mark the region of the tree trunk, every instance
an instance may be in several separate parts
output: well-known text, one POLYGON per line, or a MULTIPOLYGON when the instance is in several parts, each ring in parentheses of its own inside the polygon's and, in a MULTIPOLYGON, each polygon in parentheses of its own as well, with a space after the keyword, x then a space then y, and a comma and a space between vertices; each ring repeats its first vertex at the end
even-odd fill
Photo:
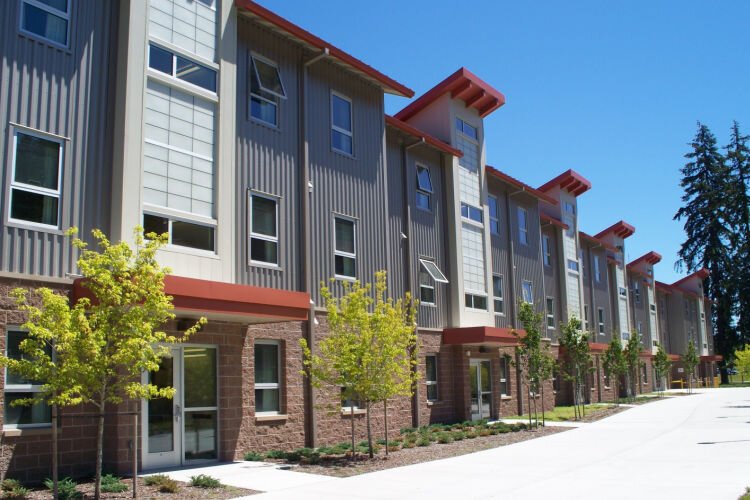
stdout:
POLYGON ((94 496, 95 500, 99 500, 101 497, 101 480, 102 472, 103 450, 104 420, 105 403, 103 397, 100 403, 97 434, 97 448, 95 480, 95 491, 94 496))
POLYGON ((541 399, 542 399, 541 403, 542 423, 543 428, 546 424, 546 420, 544 402, 544 383, 542 382, 540 390, 541 394, 541 399))
POLYGON ((369 458, 373 458, 374 455, 373 450, 372 438, 371 425, 371 406, 369 402, 366 405, 367 413, 366 417, 367 427, 367 436, 368 446, 369 458))
POLYGON ((351 459, 354 459, 355 454, 356 450, 355 445, 355 433, 354 410, 353 400, 350 404, 350 411, 351 433, 351 446, 352 444, 351 453, 351 459))
POLYGON ((388 419, 387 400, 383 400, 384 406, 384 419, 385 441, 385 452, 386 458, 389 454, 388 449, 388 419))
POLYGON ((53 498, 58 499, 58 454, 58 406, 53 404, 52 409, 52 468, 53 490, 53 498))

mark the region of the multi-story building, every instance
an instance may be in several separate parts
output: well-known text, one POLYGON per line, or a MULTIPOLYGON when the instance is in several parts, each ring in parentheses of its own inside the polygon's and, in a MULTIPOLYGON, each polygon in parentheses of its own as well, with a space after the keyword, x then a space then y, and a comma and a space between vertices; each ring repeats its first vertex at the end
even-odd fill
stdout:
MULTIPOLYGON (((420 382, 413 398, 390 403, 390 428, 523 413, 533 396, 550 408, 561 383, 547 382, 543 394, 530 394, 517 373, 515 347, 523 330, 517 314, 522 300, 544 313, 544 330, 555 353, 560 323, 577 316, 593 334, 596 374, 590 384, 592 401, 608 398, 598 355, 614 334, 625 339, 640 320, 651 341, 658 337, 680 354, 683 323, 675 327, 665 305, 657 307, 658 329, 651 324, 652 292, 639 292, 648 309, 631 309, 638 280, 625 272, 624 241, 634 230, 623 221, 592 237, 579 230, 576 198, 592 186, 583 176, 569 170, 537 189, 487 165, 484 119, 505 104, 504 95, 463 67, 391 117, 384 114, 384 93, 411 98, 412 90, 338 48, 249 0, 140 0, 101 2, 93 0, 13 0, 0 3, 1 16, 19 23, 1 34, 0 107, 3 186, 0 195, 0 340, 10 355, 17 355, 25 319, 10 296, 13 288, 51 287, 74 300, 82 294, 73 252, 63 232, 75 225, 84 237, 98 227, 113 241, 131 241, 135 225, 170 236, 158 259, 174 270, 165 283, 179 318, 165 327, 178 334, 197 316, 207 316, 208 324, 186 344, 175 347, 158 372, 144 375, 144 381, 176 387, 176 398, 120 405, 106 421, 105 463, 108 470, 127 472, 137 430, 140 467, 145 469, 240 458, 246 451, 321 445, 343 440, 353 418, 361 421, 369 410, 378 433, 382 427, 382 410, 342 400, 339 388, 316 391, 302 375, 301 338, 315 346, 329 331, 318 285, 332 278, 336 294, 344 281, 372 281, 375 271, 386 268, 391 295, 410 293, 419 298, 420 382), (138 430, 124 414, 139 412, 138 430)), ((11 401, 39 390, 38 386, 8 374, 2 378, 3 406, 0 471, 22 479, 39 479, 50 474, 50 408, 10 406, 11 401)), ((95 422, 81 408, 61 410, 60 457, 63 474, 88 474, 94 456, 95 422)), ((689 293, 702 320, 694 334, 711 356, 711 330, 697 276, 670 286, 657 284, 656 303, 689 293)))

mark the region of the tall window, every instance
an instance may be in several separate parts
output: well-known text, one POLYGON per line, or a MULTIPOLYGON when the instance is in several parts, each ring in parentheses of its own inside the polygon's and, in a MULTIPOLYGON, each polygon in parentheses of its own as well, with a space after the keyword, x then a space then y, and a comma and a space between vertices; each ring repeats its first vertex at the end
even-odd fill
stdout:
POLYGON ((584 328, 585 331, 589 331, 589 308, 588 304, 584 304, 584 316, 583 320, 584 328))
POLYGON ((488 203, 490 222, 490 230, 492 234, 499 235, 499 211, 498 200, 496 196, 489 195, 488 198, 488 203))
POLYGON ((542 240, 543 248, 543 262, 545 266, 551 266, 551 257, 550 238, 548 235, 544 235, 542 240))
POLYGON ((278 247, 279 243, 278 238, 278 204, 276 200, 269 197, 256 194, 252 194, 250 204, 250 218, 251 222, 250 233, 250 258, 251 262, 278 265, 278 247))
POLYGON ((526 209, 519 207, 517 211, 518 218, 519 236, 519 240, 521 244, 525 245, 529 245, 528 222, 528 213, 526 209))
POLYGON ((640 288, 640 284, 638 280, 636 279, 633 284, 634 290, 634 297, 636 304, 640 304, 641 296, 640 288))
MULTIPOLYGON (((27 379, 6 370, 4 394, 4 427, 9 428, 50 426, 51 416, 50 406, 43 402, 28 406, 12 406, 13 401, 32 398, 41 391, 41 382, 27 379)), ((6 340, 6 355, 12 359, 22 359, 24 355, 20 348, 21 343, 27 338, 27 332, 8 328, 6 340)), ((47 349, 47 354, 51 354, 51 349, 47 349)))
POLYGON ((339 217, 334 217, 335 232, 334 254, 335 266, 335 274, 340 277, 353 278, 356 276, 356 246, 355 221, 339 217))
POLYGON ((430 173, 430 170, 426 167, 417 165, 417 183, 416 204, 418 208, 428 211, 432 209, 431 197, 433 190, 430 173))
POLYGON ((67 48, 69 44, 70 0, 22 0, 21 7, 20 27, 22 32, 36 36, 54 45, 67 48))
POLYGON ((493 302, 494 310, 495 314, 504 314, 503 280, 503 276, 499 275, 493 275, 493 302))
POLYGON ((331 93, 331 142, 333 150, 349 155, 353 155, 353 137, 352 114, 352 104, 351 100, 337 93, 331 93))
POLYGON ((600 335, 604 335, 605 333, 604 308, 599 308, 597 309, 598 319, 598 330, 600 335))
POLYGON ((250 70, 250 114, 252 118, 277 128, 279 124, 278 114, 279 99, 286 99, 285 91, 278 67, 275 63, 254 55, 251 59, 250 70))
POLYGON ((554 298, 550 297, 546 297, 546 311, 547 329, 555 329, 555 319, 554 302, 554 298))
POLYGON ((522 293, 523 301, 527 303, 533 304, 533 286, 532 281, 524 280, 522 284, 522 293))
POLYGON ((500 364, 499 374, 500 392, 502 396, 510 396, 511 392, 510 375, 510 366, 509 359, 505 356, 501 356, 499 360, 500 364))
POLYGON ((14 135, 13 177, 11 181, 10 206, 10 220, 28 222, 52 228, 59 228, 59 209, 61 194, 63 154, 63 144, 59 141, 26 132, 16 131, 14 135))
POLYGON ((434 401, 438 400, 438 382, 437 355, 427 355, 425 358, 425 365, 426 373, 425 380, 427 396, 427 401, 434 401))
MULTIPOLYGON (((150 68, 170 76, 212 92, 216 92, 216 71, 208 67, 176 54, 171 51, 154 44, 150 42, 149 49, 149 57, 148 64, 150 68)), ((252 90, 253 83, 250 85, 252 90)))
POLYGON ((593 257, 594 265, 594 270, 595 280, 597 283, 601 282, 601 277, 600 262, 599 257, 600 256, 596 255, 593 257))
POLYGON ((275 341, 261 340, 256 340, 254 348, 255 394, 256 415, 261 414, 278 414, 280 411, 280 354, 279 343, 275 341))

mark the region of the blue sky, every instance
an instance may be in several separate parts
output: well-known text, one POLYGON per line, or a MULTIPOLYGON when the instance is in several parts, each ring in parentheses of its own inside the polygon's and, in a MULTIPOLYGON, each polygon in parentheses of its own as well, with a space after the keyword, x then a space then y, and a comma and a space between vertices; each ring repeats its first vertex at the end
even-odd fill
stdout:
MULTIPOLYGON (((679 171, 699 120, 709 125, 722 145, 726 143, 732 120, 738 120, 746 133, 750 133, 750 40, 747 23, 750 18, 750 2, 738 0, 716 2, 703 0, 608 2, 604 1, 538 1, 532 2, 415 0, 343 1, 260 0, 263 5, 350 53, 421 94, 463 65, 505 94, 507 104, 485 119, 487 162, 536 187, 570 167, 590 179, 594 187, 578 199, 582 230, 594 234, 622 218, 636 227, 636 234, 625 242, 628 261, 654 249, 665 257, 656 269, 656 278, 670 283, 679 277, 673 267, 684 234, 680 223, 671 220, 680 205, 679 171)), ((394 114, 410 101, 387 95, 386 112, 394 114)))

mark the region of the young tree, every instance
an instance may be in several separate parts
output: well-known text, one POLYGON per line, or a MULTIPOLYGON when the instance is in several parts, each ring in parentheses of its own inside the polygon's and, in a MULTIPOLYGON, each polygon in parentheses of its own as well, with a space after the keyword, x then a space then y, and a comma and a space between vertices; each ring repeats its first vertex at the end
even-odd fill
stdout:
MULTIPOLYGON (((166 235, 149 234, 149 241, 144 242, 141 228, 135 228, 135 249, 125 242, 112 244, 100 230, 91 231, 97 243, 97 250, 90 250, 85 242, 74 237, 71 244, 82 252, 77 264, 91 298, 82 298, 71 306, 66 297, 42 287, 35 292, 41 301, 41 307, 32 305, 23 289, 15 292, 21 309, 28 314, 28 321, 23 325, 29 336, 20 344, 23 359, 12 359, 0 355, 0 363, 13 372, 30 379, 44 381, 41 391, 33 398, 16 403, 27 404, 42 402, 57 406, 93 405, 98 413, 95 497, 100 499, 105 408, 107 404, 120 404, 126 399, 173 397, 174 388, 161 388, 141 382, 143 371, 158 371, 160 359, 170 353, 165 345, 185 340, 207 322, 202 318, 179 338, 159 330, 165 322, 174 318, 172 300, 164 291, 164 277, 170 271, 160 266, 156 259, 157 250, 166 243, 166 235)), ((73 236, 77 233, 73 228, 68 235, 73 236)))
POLYGON ((659 382, 659 387, 663 394, 666 383, 666 379, 671 367, 671 362, 663 346, 659 343, 657 353, 653 359, 653 367, 655 376, 659 382))
POLYGON ((581 321, 572 316, 567 323, 562 326, 562 334, 559 340, 560 349, 564 356, 561 365, 564 378, 571 383, 573 392, 574 411, 576 419, 583 418, 585 399, 583 395, 586 377, 589 372, 591 362, 591 358, 588 333, 581 329, 581 321))
POLYGON ((686 375, 688 379, 688 392, 692 394, 692 385, 694 374, 695 369, 699 362, 699 360, 694 342, 693 343, 692 339, 688 341, 687 349, 686 354, 682 356, 682 360, 684 367, 686 371, 686 375))
POLYGON ((734 354, 735 354, 735 359, 734 364, 738 374, 741 376, 741 382, 744 383, 746 376, 750 377, 750 344, 745 344, 743 349, 737 349, 734 354))
POLYGON ((618 335, 616 333, 603 355, 603 364, 605 372, 609 378, 614 391, 614 402, 616 405, 619 401, 620 377, 626 373, 627 369, 627 364, 624 355, 621 342, 618 335))
MULTIPOLYGON (((715 137, 705 125, 698 123, 698 130, 691 144, 692 151, 684 156, 689 160, 681 170, 682 178, 680 185, 685 190, 682 199, 684 205, 675 213, 674 220, 684 220, 686 240, 682 243, 676 268, 686 267, 689 272, 706 267, 711 273, 704 283, 708 296, 715 302, 713 322, 716 328, 715 341, 717 350, 728 360, 738 343, 737 335, 733 325, 733 311, 735 292, 732 275, 732 220, 726 205, 730 198, 726 195, 735 191, 729 169, 725 164, 725 160, 718 150, 715 137)), ((722 370, 722 377, 726 382, 726 370, 722 370)))
POLYGON ((637 331, 634 331, 628 340, 623 351, 623 356, 625 360, 627 378, 629 382, 628 392, 630 397, 634 399, 637 395, 638 376, 640 367, 640 353, 642 350, 641 338, 637 331))
MULTIPOLYGON (((532 411, 535 419, 535 426, 538 426, 538 413, 536 396, 541 394, 544 381, 550 379, 554 359, 549 351, 549 346, 542 342, 541 327, 543 315, 535 312, 532 303, 521 302, 519 312, 519 319, 526 333, 525 337, 513 332, 519 340, 518 354, 519 366, 523 381, 529 395, 529 422, 532 426, 532 411)), ((542 412, 544 407, 542 400, 542 412)))
MULTIPOLYGON (((346 399, 358 399, 367 408, 367 431, 370 457, 373 456, 370 410, 373 404, 398 396, 411 396, 418 374, 415 368, 417 344, 415 303, 409 294, 395 301, 387 296, 385 270, 376 273, 375 292, 370 284, 343 283, 344 293, 341 298, 336 298, 328 287, 322 285, 321 292, 328 314, 329 333, 318 345, 318 352, 312 352, 304 339, 300 340, 304 355, 304 374, 309 377, 314 387, 320 388, 326 385, 342 388, 342 397, 346 399)), ((351 427, 352 450, 355 450, 354 418, 351 427)))

